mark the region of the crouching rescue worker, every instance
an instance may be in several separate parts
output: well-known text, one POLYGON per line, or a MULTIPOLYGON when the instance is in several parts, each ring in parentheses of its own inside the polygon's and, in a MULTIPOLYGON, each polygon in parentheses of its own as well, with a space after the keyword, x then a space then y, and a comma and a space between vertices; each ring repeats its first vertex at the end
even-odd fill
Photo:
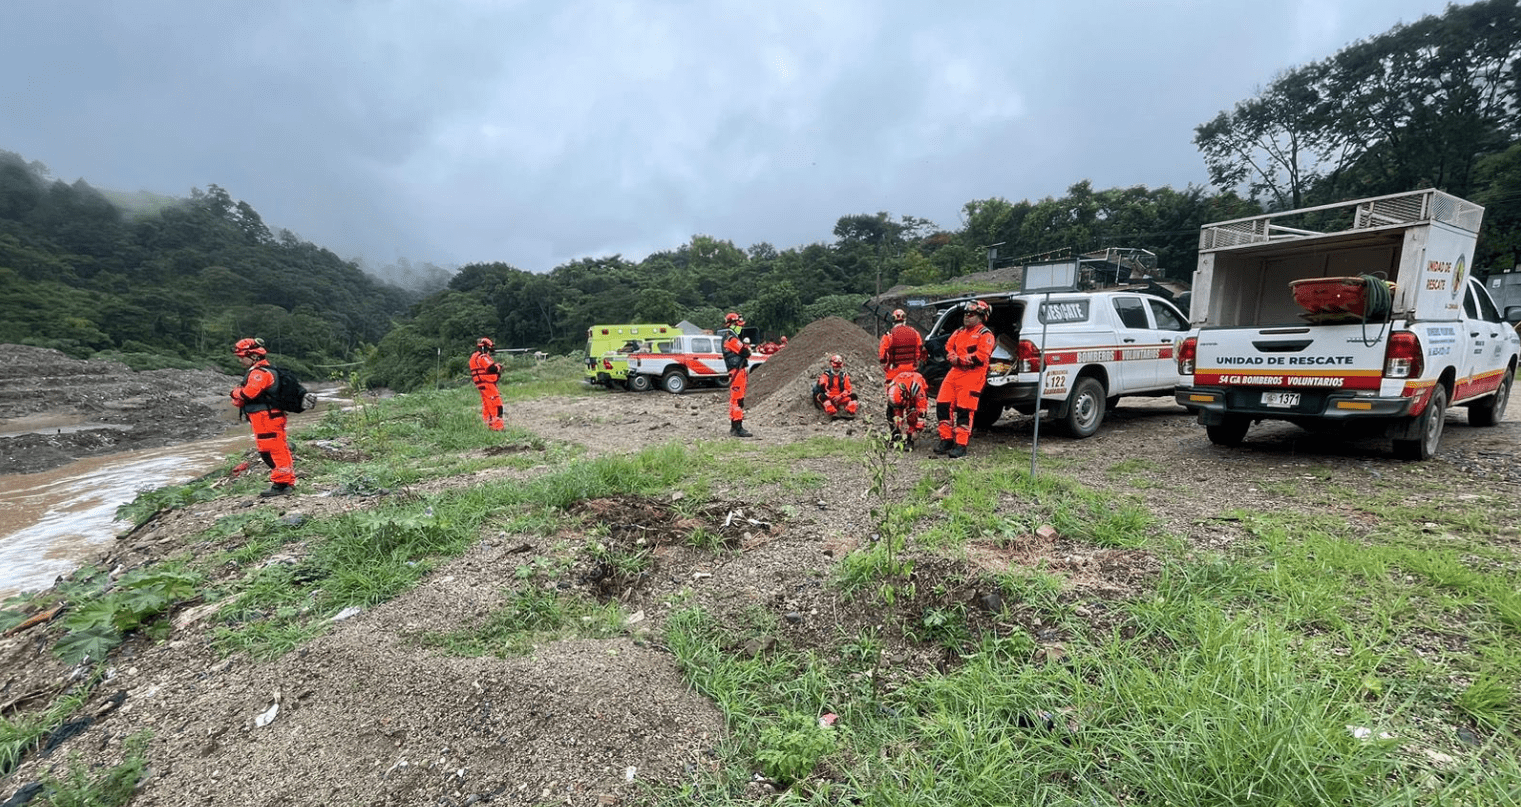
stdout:
POLYGON ((833 419, 842 416, 854 418, 858 409, 858 401, 849 375, 843 368, 843 358, 839 353, 829 357, 829 368, 819 376, 813 388, 814 403, 833 419))
POLYGON ((743 427, 745 397, 747 388, 750 348, 739 336, 745 323, 740 313, 731 312, 725 316, 725 335, 722 342, 722 354, 730 380, 729 416, 731 426, 730 435, 747 439, 754 435, 743 427))
POLYGON ((942 382, 937 396, 938 442, 934 449, 935 454, 945 454, 952 458, 965 457, 973 421, 987 377, 989 361, 995 344, 994 334, 985 325, 991 308, 984 300, 974 300, 964 305, 963 325, 950 336, 946 344, 946 357, 951 366, 942 382))
POLYGON ((925 428, 927 411, 927 383, 921 374, 912 369, 900 372, 887 383, 888 412, 893 442, 902 444, 906 450, 912 450, 915 436, 925 428))
POLYGON ((497 382, 500 376, 500 368, 493 358, 494 343, 489 337, 483 337, 477 341, 477 350, 471 355, 469 363, 471 380, 478 390, 481 398, 483 419, 491 430, 504 430, 502 402, 497 382))
POLYGON ((241 384, 231 391, 232 402, 240 409, 240 416, 251 424, 258 453, 270 470, 271 487, 258 495, 265 498, 292 493, 296 479, 293 466, 293 457, 287 440, 285 412, 275 408, 272 402, 276 391, 277 377, 267 360, 267 351, 261 339, 243 338, 234 345, 234 352, 241 365, 247 369, 241 384))

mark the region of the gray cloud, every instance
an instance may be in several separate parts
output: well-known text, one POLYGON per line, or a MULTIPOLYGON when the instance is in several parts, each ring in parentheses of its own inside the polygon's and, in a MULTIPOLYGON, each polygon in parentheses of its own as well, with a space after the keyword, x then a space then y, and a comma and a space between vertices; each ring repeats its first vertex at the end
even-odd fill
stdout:
POLYGON ((1100 187, 1204 184, 1206 171, 1191 143, 1194 127, 1251 95, 1278 73, 1446 7, 1444 0, 1328 0, 1265 4, 1243 0, 909 3, 902 0, 768 3, 571 0, 560 2, 335 2, 211 3, 14 0, 3 11, 10 37, 0 56, 0 147, 47 164, 59 179, 181 196, 214 182, 255 207, 269 224, 375 266, 403 257, 442 264, 496 260, 539 272, 576 258, 674 249, 695 234, 787 247, 828 240, 838 216, 883 210, 956 227, 961 206, 972 199, 1057 197, 1083 178, 1100 187))

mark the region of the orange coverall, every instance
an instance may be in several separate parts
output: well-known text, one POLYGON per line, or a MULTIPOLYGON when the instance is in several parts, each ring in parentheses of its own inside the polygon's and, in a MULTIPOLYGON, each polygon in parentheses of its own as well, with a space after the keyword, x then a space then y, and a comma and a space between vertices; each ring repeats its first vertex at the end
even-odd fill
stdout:
POLYGON ((989 362, 995 343, 995 335, 979 321, 975 327, 964 326, 953 332, 946 345, 946 354, 951 367, 941 384, 937 397, 938 436, 943 440, 950 440, 964 448, 969 442, 972 423, 987 376, 989 362))
POLYGON ((888 383, 888 417, 894 437, 901 436, 911 441, 916 434, 925 428, 925 419, 927 412, 927 383, 921 374, 914 370, 907 370, 900 373, 888 383))
POLYGON ((879 345, 879 360, 886 374, 886 380, 890 383, 898 373, 907 370, 913 371, 918 369, 926 357, 923 339, 916 329, 906 324, 900 324, 895 326, 881 338, 879 345))
POLYGON ((751 350, 740 338, 734 329, 730 329, 721 345, 726 368, 730 375, 730 391, 729 414, 731 424, 743 421, 745 397, 748 383, 748 367, 751 350))
POLYGON ((286 432, 286 413, 259 399, 267 391, 272 393, 276 382, 275 375, 266 359, 260 358, 246 372, 242 384, 231 392, 231 397, 251 425, 260 457, 271 470, 269 479, 273 485, 294 485, 296 478, 286 432))
POLYGON ((849 374, 842 370, 827 370, 818 377, 814 390, 815 403, 832 417, 837 416, 842 408, 847 416, 855 417, 858 407, 857 397, 854 392, 849 374))
POLYGON ((481 398, 483 419, 492 430, 504 430, 504 422, 502 417, 503 407, 497 383, 500 376, 500 367, 490 355, 489 349, 483 348, 472 354, 469 362, 471 379, 478 390, 481 398))

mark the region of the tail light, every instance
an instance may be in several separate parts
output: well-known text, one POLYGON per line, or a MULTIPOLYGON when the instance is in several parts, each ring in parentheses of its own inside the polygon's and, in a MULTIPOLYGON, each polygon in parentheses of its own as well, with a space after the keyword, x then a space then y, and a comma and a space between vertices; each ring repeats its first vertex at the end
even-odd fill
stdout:
POLYGON ((1041 352, 1035 344, 1028 340, 1020 340, 1017 350, 1018 372, 1028 373, 1041 372, 1041 352))
POLYGON ((1424 362, 1422 346, 1416 334, 1408 331, 1396 331, 1390 335, 1386 351, 1383 374, 1385 378, 1413 379, 1422 376, 1424 372, 1424 362))
POLYGON ((1197 337, 1186 337, 1177 348, 1177 359, 1178 371, 1180 375, 1191 375, 1195 374, 1197 354, 1197 337))

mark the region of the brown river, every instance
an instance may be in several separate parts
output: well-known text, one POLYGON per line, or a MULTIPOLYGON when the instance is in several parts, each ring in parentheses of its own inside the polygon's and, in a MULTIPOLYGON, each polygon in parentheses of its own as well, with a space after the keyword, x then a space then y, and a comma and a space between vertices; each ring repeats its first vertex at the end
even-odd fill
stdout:
POLYGON ((216 469, 227 455, 249 448, 253 442, 246 430, 234 429, 219 438, 158 448, 115 453, 81 459, 41 473, 0 475, 0 601, 24 590, 48 588, 58 576, 70 573, 129 526, 115 518, 117 507, 133 500, 139 491, 186 482, 216 469))

